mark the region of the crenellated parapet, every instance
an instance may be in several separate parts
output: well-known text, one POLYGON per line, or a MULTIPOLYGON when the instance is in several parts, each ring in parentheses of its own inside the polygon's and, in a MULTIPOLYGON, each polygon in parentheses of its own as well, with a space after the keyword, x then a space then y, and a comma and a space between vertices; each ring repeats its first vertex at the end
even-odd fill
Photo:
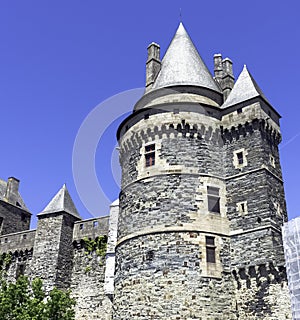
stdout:
POLYGON ((236 314, 239 319, 255 319, 259 318, 266 319, 290 319, 290 312, 289 308, 281 307, 288 305, 290 300, 288 291, 287 282, 286 271, 284 266, 278 266, 271 263, 256 265, 250 265, 245 268, 233 269, 232 274, 236 291, 236 314))
POLYGON ((250 121, 251 122, 247 121, 243 123, 239 123, 234 126, 229 127, 225 127, 221 126, 222 137, 223 137, 225 143, 230 142, 235 139, 236 140, 243 136, 250 135, 256 130, 260 131, 263 139, 276 147, 280 144, 281 140, 281 135, 280 131, 269 123, 268 120, 255 118, 250 121))
POLYGON ((268 282, 269 284, 273 284, 280 283, 287 280, 286 270, 284 265, 278 266, 273 264, 273 262, 266 263, 257 265, 249 265, 246 267, 239 268, 235 268, 231 271, 234 278, 237 289, 240 290, 245 284, 247 288, 250 288, 253 283, 256 283, 256 286, 260 286, 264 282, 268 282), (254 281, 251 280, 256 280, 254 281))
POLYGON ((25 252, 27 250, 31 250, 34 246, 34 242, 35 238, 36 230, 30 230, 26 231, 14 233, 13 233, 1 236, 0 237, 0 253, 9 252, 21 251, 25 252))

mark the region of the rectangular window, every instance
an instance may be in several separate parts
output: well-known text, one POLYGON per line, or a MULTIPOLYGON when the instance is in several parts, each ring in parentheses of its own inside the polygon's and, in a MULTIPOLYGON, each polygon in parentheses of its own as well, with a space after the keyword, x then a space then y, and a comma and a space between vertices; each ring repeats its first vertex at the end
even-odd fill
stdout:
POLYGON ((239 214, 243 215, 248 213, 247 202, 248 201, 244 201, 242 202, 238 202, 236 205, 237 212, 239 212, 239 214))
POLYGON ((270 163, 275 169, 275 159, 273 155, 270 155, 269 158, 270 163))
POLYGON ((243 214, 245 211, 245 204, 243 203, 242 202, 240 206, 241 210, 240 210, 243 214))
POLYGON ((93 224, 94 229, 95 228, 98 227, 98 223, 99 225, 98 221, 94 221, 93 224))
POLYGON ((155 144, 153 144, 145 146, 145 159, 146 167, 153 166, 155 165, 155 144))
POLYGON ((216 262, 215 249, 215 238, 210 236, 206 236, 206 261, 209 263, 214 263, 216 262))
POLYGON ((241 165, 243 164, 244 160, 243 152, 238 152, 237 154, 236 152, 237 160, 238 164, 241 165))
POLYGON ((219 192, 219 188, 207 186, 208 204, 208 211, 216 213, 220 213, 220 201, 219 192))

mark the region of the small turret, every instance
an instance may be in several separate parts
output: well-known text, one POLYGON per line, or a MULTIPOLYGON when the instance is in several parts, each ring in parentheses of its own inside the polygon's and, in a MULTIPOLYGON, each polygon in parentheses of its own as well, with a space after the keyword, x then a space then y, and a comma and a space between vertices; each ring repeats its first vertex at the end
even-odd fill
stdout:
POLYGON ((52 199, 46 207, 38 216, 38 222, 35 240, 33 258, 33 275, 42 279, 46 290, 48 292, 55 286, 59 288, 68 288, 70 284, 72 262, 73 256, 72 246, 74 222, 81 219, 66 187, 65 184, 52 199), (47 276, 49 275, 54 275, 51 277, 47 276))

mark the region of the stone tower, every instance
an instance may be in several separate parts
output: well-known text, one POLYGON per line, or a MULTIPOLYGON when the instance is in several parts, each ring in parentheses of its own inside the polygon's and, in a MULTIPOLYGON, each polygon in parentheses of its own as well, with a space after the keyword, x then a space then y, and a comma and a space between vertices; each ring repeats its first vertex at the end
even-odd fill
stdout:
POLYGON ((55 286, 59 288, 69 288, 71 280, 73 253, 73 235, 74 223, 81 219, 65 185, 64 185, 52 199, 43 211, 38 214, 38 224, 34 242, 34 246, 32 267, 34 276, 42 279, 47 292, 50 292, 55 286))
POLYGON ((146 74, 146 93, 135 105, 133 113, 119 126, 118 135, 122 173, 122 183, 116 252, 115 294, 113 319, 290 319, 290 305, 287 288, 281 234, 281 225, 287 218, 278 149, 280 141, 279 115, 269 103, 245 66, 234 85, 231 59, 222 59, 220 53, 214 56, 214 79, 203 62, 184 27, 181 23, 162 60, 159 56, 159 46, 153 42, 149 47, 146 74))

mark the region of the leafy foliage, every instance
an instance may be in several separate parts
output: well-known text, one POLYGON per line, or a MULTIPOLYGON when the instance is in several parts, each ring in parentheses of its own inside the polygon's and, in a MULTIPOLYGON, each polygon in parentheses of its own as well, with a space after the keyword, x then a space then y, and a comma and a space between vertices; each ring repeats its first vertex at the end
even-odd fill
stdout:
POLYGON ((55 288, 51 291, 48 297, 46 297, 43 287, 42 281, 38 278, 32 281, 31 287, 27 277, 23 276, 20 276, 15 283, 8 283, 1 279, 0 296, 0 319, 3 320, 73 320, 75 315, 73 308, 75 304, 74 300, 70 297, 70 293, 59 290, 55 288))
POLYGON ((8 268, 12 260, 12 256, 11 253, 4 253, 0 255, 0 269, 3 270, 8 268))
POLYGON ((84 239, 85 249, 87 253, 88 254, 89 254, 94 251, 96 252, 97 256, 104 257, 106 253, 107 245, 107 236, 105 235, 101 236, 100 236, 95 239, 89 239, 85 237, 84 239))

